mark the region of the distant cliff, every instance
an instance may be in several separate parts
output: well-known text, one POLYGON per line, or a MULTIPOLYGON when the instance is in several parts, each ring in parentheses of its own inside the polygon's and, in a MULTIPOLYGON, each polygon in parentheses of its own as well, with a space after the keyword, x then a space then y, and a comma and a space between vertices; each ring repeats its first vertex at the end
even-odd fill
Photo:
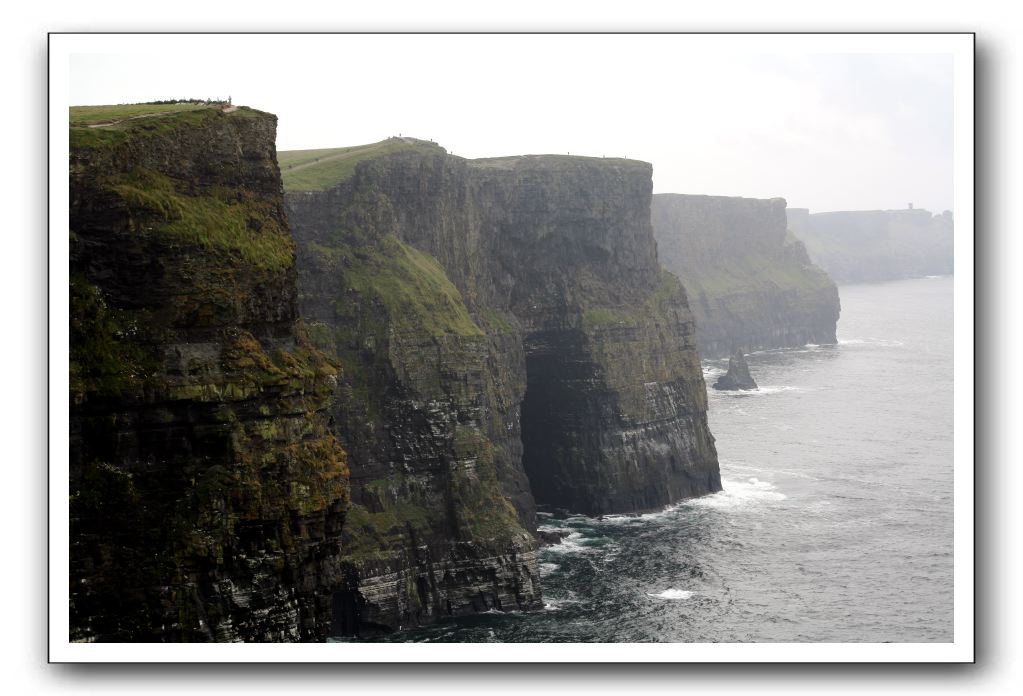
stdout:
POLYGON ((724 357, 734 352, 799 346, 808 343, 834 343, 840 308, 837 288, 827 274, 811 263, 803 244, 786 231, 786 201, 697 195, 661 194, 653 195, 651 217, 661 263, 683 281, 696 320, 697 340, 702 357, 724 357))
POLYGON ((811 258, 839 283, 873 282, 953 273, 953 214, 948 211, 936 216, 923 209, 830 212, 810 214, 804 209, 790 210, 790 228, 797 237, 804 241, 811 258))
POLYGON ((317 345, 345 365, 333 408, 335 430, 350 452, 353 506, 343 537, 352 564, 346 633, 426 623, 449 613, 538 606, 534 500, 589 514, 645 510, 720 489, 716 453, 706 420, 706 392, 693 341, 693 322, 679 281, 659 269, 649 221, 651 167, 639 162, 546 156, 465 161, 421 140, 393 139, 372 146, 280 154, 290 219, 299 248, 301 306, 317 345))
POLYGON ((294 249, 285 218, 274 148, 276 117, 244 108, 229 112, 193 105, 189 110, 112 123, 143 109, 125 107, 72 109, 70 165, 70 639, 81 641, 273 641, 322 640, 330 633, 333 588, 341 584, 338 536, 350 498, 346 454, 327 429, 326 412, 339 367, 310 344, 297 314, 294 249), (89 127, 90 114, 110 125, 89 127))

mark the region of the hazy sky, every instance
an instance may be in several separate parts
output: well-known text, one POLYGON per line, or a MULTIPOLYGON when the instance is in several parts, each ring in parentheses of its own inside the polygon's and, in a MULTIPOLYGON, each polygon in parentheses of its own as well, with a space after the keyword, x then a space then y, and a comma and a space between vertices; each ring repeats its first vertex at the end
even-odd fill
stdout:
POLYGON ((654 191, 786 198, 791 206, 817 211, 905 207, 908 202, 935 212, 953 208, 953 107, 952 57, 946 54, 837 54, 778 51, 693 50, 686 35, 460 35, 353 35, 286 37, 272 36, 155 36, 150 47, 131 53, 77 53, 70 59, 70 104, 122 103, 182 97, 224 97, 279 115, 278 148, 284 150, 362 144, 400 134, 434 140, 459 157, 480 157, 533 153, 625 156, 654 163, 654 191))

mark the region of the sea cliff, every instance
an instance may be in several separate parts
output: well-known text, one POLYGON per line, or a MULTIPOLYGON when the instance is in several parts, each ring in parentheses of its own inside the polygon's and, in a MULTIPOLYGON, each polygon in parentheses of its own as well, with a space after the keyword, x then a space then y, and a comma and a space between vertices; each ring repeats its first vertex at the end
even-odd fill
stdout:
POLYGON ((803 244, 787 231, 785 199, 756 199, 700 195, 660 194, 653 196, 651 217, 662 264, 681 279, 689 296, 696 323, 697 342, 702 357, 727 357, 736 351, 749 352, 756 350, 802 346, 807 343, 835 344, 840 305, 837 288, 827 274, 812 263, 803 244))
POLYGON ((276 117, 244 107, 196 104, 72 108, 70 136, 70 639, 77 641, 310 641, 340 635, 367 637, 467 613, 540 609, 537 504, 593 515, 649 510, 722 488, 691 313, 683 284, 660 266, 650 221, 651 165, 628 160, 538 155, 465 161, 426 141, 399 138, 364 147, 276 154, 276 117))
POLYGON ((539 603, 534 501, 588 514, 647 510, 720 489, 716 455, 706 420, 706 392, 693 340, 692 316, 679 280, 659 269, 649 219, 651 165, 632 161, 550 156, 465 160, 421 140, 394 139, 368 147, 281 154, 289 217, 299 249, 301 305, 318 347, 345 364, 333 413, 336 433, 349 449, 354 506, 344 537, 354 560, 351 632, 418 624, 440 616, 489 608, 531 608, 539 603))
POLYGON ((77 641, 275 641, 322 640, 331 632, 331 589, 341 583, 338 538, 349 500, 347 456, 327 427, 327 410, 339 366, 312 346, 298 317, 294 247, 285 217, 274 147, 276 116, 244 108, 226 112, 210 106, 132 119, 97 127, 73 108, 70 135, 70 639, 77 641))
POLYGON ((839 283, 875 282, 953 273, 953 256, 954 219, 950 210, 936 216, 927 210, 910 208, 902 210, 853 211, 810 213, 805 209, 789 210, 790 230, 805 243, 811 258, 839 283))

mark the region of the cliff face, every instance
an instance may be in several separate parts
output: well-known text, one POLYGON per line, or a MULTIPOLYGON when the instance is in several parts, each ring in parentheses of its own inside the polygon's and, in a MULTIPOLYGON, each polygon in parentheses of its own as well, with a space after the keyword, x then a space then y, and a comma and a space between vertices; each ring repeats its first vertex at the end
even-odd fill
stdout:
POLYGON ((130 121, 102 128, 72 127, 70 160, 71 312, 70 379, 70 603, 72 640, 165 641, 281 641, 322 639, 330 632, 333 590, 342 585, 338 540, 349 498, 347 456, 326 426, 326 411, 339 367, 313 347, 298 319, 293 245, 285 218, 274 148, 276 117, 243 108, 228 114, 209 108, 130 121))
POLYGON ((522 405, 523 463, 537 501, 592 515, 653 509, 683 498, 720 490, 716 453, 706 423, 706 392, 694 344, 692 318, 679 280, 660 270, 649 220, 651 167, 641 162, 551 156, 482 160, 468 163, 477 197, 482 203, 480 233, 489 265, 484 278, 497 280, 487 294, 495 307, 507 308, 520 324, 525 348, 527 387, 522 405))
POLYGON ((804 241, 811 258, 839 283, 873 282, 953 273, 953 216, 951 212, 935 215, 920 209, 902 210, 829 212, 812 214, 796 213, 797 225, 790 228, 797 237, 804 241))
POLYGON ((702 357, 723 357, 734 352, 799 346, 809 343, 836 343, 836 326, 840 309, 837 287, 826 274, 812 264, 802 243, 786 232, 786 201, 672 194, 653 195, 651 217, 662 264, 683 281, 695 315, 699 347, 702 357))
MULTIPOLYGON (((534 540, 535 500, 591 514, 648 509, 720 489, 715 450, 706 423, 706 392, 693 343, 692 319, 679 281, 658 269, 649 221, 650 167, 642 163, 562 157, 531 157, 466 161, 428 144, 405 140, 325 156, 323 166, 345 172, 325 182, 316 178, 316 164, 296 164, 302 171, 286 197, 299 253, 301 303, 319 347, 338 356, 346 367, 334 407, 336 429, 350 451, 354 506, 344 537, 353 566, 347 632, 420 623, 448 613, 538 605, 534 540)), ((281 161, 301 161, 283 152, 281 161)))

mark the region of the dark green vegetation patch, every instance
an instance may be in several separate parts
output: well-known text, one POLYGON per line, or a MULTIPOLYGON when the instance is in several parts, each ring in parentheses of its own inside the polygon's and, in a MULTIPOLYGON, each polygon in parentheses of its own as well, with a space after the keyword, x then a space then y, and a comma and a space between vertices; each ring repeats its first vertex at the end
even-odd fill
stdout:
MULTIPOLYGON (((274 205, 244 189, 219 186, 204 188, 197 196, 182 192, 183 186, 169 177, 148 169, 136 168, 131 171, 105 180, 102 186, 120 197, 131 211, 142 211, 156 221, 152 231, 210 251, 240 255, 247 263, 269 270, 288 268, 293 262, 294 247, 289 232, 279 222, 274 205)), ((139 228, 149 229, 144 223, 139 228)))

